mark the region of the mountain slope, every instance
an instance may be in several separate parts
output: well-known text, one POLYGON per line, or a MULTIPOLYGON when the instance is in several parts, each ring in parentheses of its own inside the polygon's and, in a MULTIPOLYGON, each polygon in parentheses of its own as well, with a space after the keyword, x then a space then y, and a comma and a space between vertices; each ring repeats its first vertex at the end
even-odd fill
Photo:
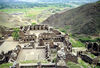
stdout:
POLYGON ((89 35, 94 34, 100 34, 100 2, 96 2, 96 3, 87 4, 77 8, 69 10, 70 11, 66 11, 59 13, 57 13, 51 16, 43 22, 41 23, 43 24, 47 24, 51 26, 58 27, 58 28, 61 27, 63 28, 67 26, 70 26, 69 31, 69 32, 73 33, 82 34, 91 34, 89 35))

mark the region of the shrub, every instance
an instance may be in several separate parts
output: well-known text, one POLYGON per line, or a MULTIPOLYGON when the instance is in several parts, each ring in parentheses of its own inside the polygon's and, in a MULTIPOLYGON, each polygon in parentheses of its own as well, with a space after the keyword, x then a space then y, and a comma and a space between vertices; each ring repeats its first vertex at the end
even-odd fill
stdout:
POLYGON ((100 42, 100 38, 98 38, 94 39, 98 42, 100 42))
POLYGON ((64 29, 58 29, 62 32, 65 33, 68 32, 64 29))
POLYGON ((0 68, 8 68, 13 65, 11 64, 13 63, 4 63, 6 64, 2 64, 1 63, 0 68))
POLYGON ((14 40, 18 40, 19 38, 19 28, 14 28, 14 33, 13 31, 12 36, 14 40))
POLYGON ((36 25, 36 23, 32 23, 32 25, 36 25))
POLYGON ((65 29, 70 29, 70 26, 66 25, 68 26, 65 26, 65 29))

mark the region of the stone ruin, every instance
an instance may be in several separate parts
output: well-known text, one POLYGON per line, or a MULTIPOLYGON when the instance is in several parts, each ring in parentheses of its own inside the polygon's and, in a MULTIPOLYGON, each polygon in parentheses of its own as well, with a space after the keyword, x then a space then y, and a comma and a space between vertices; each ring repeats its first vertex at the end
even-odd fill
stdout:
POLYGON ((32 26, 31 24, 30 29, 31 30, 48 30, 48 26, 46 25, 38 25, 32 26))
POLYGON ((50 57, 51 53, 50 47, 48 43, 45 48, 46 55, 46 59, 49 61, 51 61, 50 57))
MULTIPOLYGON (((34 49, 35 47, 35 43, 38 42, 39 42, 37 49, 38 48, 44 48, 45 50, 45 59, 46 57, 47 61, 51 62, 52 61, 51 57, 51 53, 52 49, 56 49, 57 51, 57 58, 59 58, 58 61, 62 59, 67 63, 69 61, 71 61, 75 63, 79 63, 76 61, 78 61, 78 57, 79 57, 84 61, 87 63, 91 64, 98 65, 100 66, 100 64, 98 60, 99 57, 100 59, 99 55, 100 57, 100 46, 99 44, 94 42, 95 43, 88 42, 86 46, 87 50, 86 52, 90 52, 96 56, 97 56, 96 58, 92 58, 82 52, 77 53, 77 56, 73 55, 72 52, 72 45, 69 40, 69 36, 68 34, 62 35, 62 33, 57 30, 55 30, 51 28, 50 28, 46 25, 29 25, 27 26, 21 26, 20 28, 19 37, 20 35, 19 40, 19 42, 24 43, 31 43, 26 45, 25 44, 24 48, 30 48, 34 49), (48 32, 43 33, 39 34, 39 37, 38 37, 34 34, 29 34, 30 29, 31 30, 33 31, 34 30, 38 31, 36 30, 47 30, 48 32), (62 47, 59 46, 61 45, 57 42, 60 42, 64 44, 64 46, 62 47), (38 39, 38 41, 35 40, 38 39)), ((18 46, 13 50, 7 52, 9 53, 4 53, 3 51, 0 55, 0 64, 9 62, 13 62, 16 61, 20 51, 21 51, 21 47, 19 46, 18 46)), ((13 31, 12 29, 8 29, 8 31, 7 29, 5 33, 4 31, 4 36, 6 37, 11 36, 11 35, 13 31)), ((21 66, 21 68, 23 68, 26 66, 21 66)), ((36 68, 39 66, 37 63, 36 68)), ((57 65, 53 65, 53 67, 55 66, 57 65)), ((45 64, 44 66, 46 66, 45 64)), ((32 67, 34 67, 33 65, 32 67)))
POLYGON ((56 37, 56 34, 52 33, 41 33, 38 38, 41 39, 45 40, 43 41, 48 41, 54 37, 56 37))
POLYGON ((18 44, 14 50, 13 49, 11 54, 10 57, 9 62, 13 62, 16 61, 20 51, 21 51, 21 46, 19 45, 18 44))
POLYGON ((22 26, 19 28, 24 31, 24 32, 28 30, 48 30, 49 29, 47 25, 29 25, 24 27, 22 26))
POLYGON ((50 42, 48 41, 53 40, 53 42, 63 42, 64 38, 64 36, 62 35, 57 35, 54 33, 42 33, 39 35, 39 39, 41 39, 45 42, 50 42))
POLYGON ((19 37, 19 42, 27 43, 31 41, 36 41, 36 37, 33 33, 33 35, 26 35, 22 37, 19 37))
POLYGON ((54 63, 42 64, 41 62, 37 62, 37 64, 25 65, 20 65, 17 63, 16 63, 12 66, 9 68, 67 68, 69 67, 63 66, 61 66, 57 65, 57 67, 54 63))
MULTIPOLYGON (((49 28, 47 25, 33 25, 35 26, 32 25, 28 26, 21 26, 20 29, 19 36, 20 34, 19 41, 20 42, 27 43, 31 43, 26 45, 22 48, 25 49, 23 48, 32 49, 38 49, 42 48, 45 49, 45 56, 46 60, 50 62, 52 61, 51 57, 51 53, 54 48, 57 52, 57 56, 59 57, 59 60, 62 59, 66 62, 71 61, 75 63, 77 63, 77 56, 73 55, 72 52, 72 46, 70 42, 69 41, 69 36, 68 34, 64 35, 60 32, 58 30, 50 29, 49 28), (35 30, 45 30, 48 32, 40 33, 39 36, 37 36, 34 34, 28 34, 31 29, 32 31, 35 30), (60 46, 63 44, 65 46, 60 46), (37 44, 36 46, 34 45, 37 44), (59 44, 60 43, 62 44, 59 44)), ((11 55, 12 55, 11 60, 12 61, 16 60, 17 57, 19 52, 19 49, 18 52, 14 51, 11 55)))
POLYGON ((31 41, 35 41, 37 37, 36 36, 35 34, 26 34, 22 31, 20 31, 19 34, 19 42, 26 43, 31 41))
POLYGON ((87 42, 86 45, 87 50, 85 51, 79 51, 77 54, 77 56, 81 58, 81 59, 87 63, 95 65, 100 66, 100 61, 99 63, 100 59, 99 61, 100 57, 100 45, 96 42, 87 42), (95 56, 95 58, 92 58, 86 54, 89 53, 96 55, 95 56))
POLYGON ((13 30, 13 28, 8 28, 10 29, 6 28, 4 28, 6 29, 1 31, 2 38, 6 39, 7 38, 10 36, 12 36, 13 30))
POLYGON ((21 26, 20 28, 19 37, 20 35, 19 42, 23 42, 26 43, 30 41, 35 41, 37 37, 36 36, 35 34, 29 34, 29 31, 32 30, 48 30, 49 29, 47 25, 33 25, 35 26, 31 25, 27 25, 29 26, 21 26))
POLYGON ((7 63, 9 61, 11 53, 13 52, 11 51, 10 51, 6 53, 2 52, 0 55, 0 64, 7 63))
POLYGON ((57 35, 61 35, 61 32, 57 30, 52 29, 52 32, 56 34, 57 35))
POLYGON ((23 49, 31 49, 35 48, 35 46, 34 41, 30 41, 30 42, 31 43, 24 45, 23 49))
POLYGON ((59 50, 58 51, 57 53, 58 61, 61 59, 65 61, 66 63, 70 61, 76 63, 78 63, 78 56, 73 55, 67 48, 68 47, 63 47, 59 50))
POLYGON ((14 62, 16 60, 19 53, 21 49, 22 48, 18 45, 19 46, 16 46, 15 50, 11 50, 6 53, 5 53, 2 51, 0 55, 0 64, 1 64, 9 62, 14 62))
POLYGON ((97 58, 92 58, 85 54, 84 52, 80 51, 77 53, 77 56, 81 58, 84 62, 95 65, 100 66, 100 64, 99 60, 100 56, 96 57, 97 58))
MULTIPOLYGON (((59 50, 62 49, 58 47, 61 46, 56 42, 61 42, 66 46, 64 47, 65 55, 65 59, 63 58, 66 62, 70 61, 77 63, 78 58, 76 57, 78 56, 76 56, 72 54, 71 55, 72 50, 72 46, 70 42, 69 43, 69 38, 68 34, 64 35, 66 36, 60 35, 57 34, 57 35, 54 33, 41 33, 39 36, 39 41, 40 39, 39 44, 40 42, 39 46, 46 46, 46 45, 50 47, 48 48, 52 48, 50 50, 53 48, 56 48, 54 49, 59 48, 58 51, 60 53, 59 50), (54 44, 57 43, 56 45, 54 44), (69 56, 70 56, 70 57, 69 58, 69 56), (67 61, 67 60, 68 60, 69 61, 67 61)), ((46 53, 46 57, 50 58, 48 56, 48 53, 46 53)), ((57 55, 62 56, 60 55, 64 53, 64 52, 60 52, 62 53, 60 54, 57 55)), ((64 57, 63 55, 62 57, 64 57)), ((47 49, 47 51, 48 51, 48 50, 47 49)), ((49 52, 50 52, 51 51, 49 51, 49 52)), ((61 57, 60 56, 60 58, 61 58, 61 57)))
POLYGON ((86 45, 87 51, 88 51, 97 56, 99 56, 100 54, 100 44, 99 44, 95 42, 87 42, 86 45))

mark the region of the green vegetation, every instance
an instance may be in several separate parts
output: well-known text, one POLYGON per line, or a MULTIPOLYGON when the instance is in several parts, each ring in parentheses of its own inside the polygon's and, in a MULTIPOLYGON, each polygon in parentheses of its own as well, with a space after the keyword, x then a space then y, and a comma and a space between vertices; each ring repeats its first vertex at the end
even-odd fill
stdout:
POLYGON ((62 32, 66 34, 68 30, 69 28, 70 30, 70 26, 67 26, 67 25, 63 28, 57 28, 56 26, 56 29, 58 29, 62 32))
POLYGON ((80 68, 80 65, 78 64, 76 64, 72 62, 68 62, 67 65, 69 68, 80 68))
MULTIPOLYGON (((76 37, 76 35, 69 34, 70 36, 70 41, 73 47, 85 47, 85 44, 80 41, 81 40, 75 39, 76 37)), ((69 26, 65 26, 65 28, 55 28, 58 29, 62 32, 66 34, 68 29, 71 27, 69 26)))
POLYGON ((80 67, 85 68, 93 68, 93 65, 91 65, 87 63, 86 64, 83 60, 79 59, 78 62, 78 64, 72 62, 68 62, 67 65, 69 68, 82 68, 80 67))
POLYGON ((93 55, 95 54, 87 53, 88 56, 92 58, 95 58, 97 56, 93 55))
POLYGON ((13 63, 4 63, 6 64, 2 64, 1 63, 0 68, 8 68, 13 65, 11 64, 13 63))
POLYGON ((19 9, 28 8, 41 7, 50 7, 48 6, 55 7, 63 8, 66 7, 74 7, 72 5, 63 3, 38 3, 24 2, 18 2, 15 3, 13 2, 14 3, 10 2, 5 3, 7 2, 3 2, 1 3, 0 1, 0 9, 10 8, 14 9, 15 8, 16 9, 21 8, 19 9))
POLYGON ((57 62, 57 58, 56 57, 53 59, 54 63, 57 62))
POLYGON ((36 25, 36 23, 32 23, 32 25, 36 25))
POLYGON ((84 61, 80 60, 80 65, 84 67, 82 68, 88 68, 88 67, 84 61))
POLYGON ((100 43, 100 38, 98 37, 87 36, 74 34, 70 34, 71 39, 70 40, 73 46, 76 47, 74 46, 78 47, 76 46, 82 47, 80 46, 85 46, 85 44, 83 43, 90 42, 96 42, 100 43))
POLYGON ((19 38, 19 28, 14 28, 14 33, 13 31, 12 36, 14 40, 18 40, 19 38))
POLYGON ((94 38, 94 39, 86 37, 82 37, 78 39, 82 42, 100 42, 100 38, 94 38))
POLYGON ((86 45, 81 42, 70 37, 70 42, 71 42, 73 47, 86 47, 84 46, 86 45))
POLYGON ((65 28, 66 30, 70 29, 70 26, 66 25, 65 28))
POLYGON ((100 66, 96 66, 95 68, 100 68, 100 66))
POLYGON ((96 2, 100 3, 100 0, 96 2))
POLYGON ((56 8, 57 10, 58 8, 57 12, 59 10, 63 10, 65 8, 60 8, 53 6, 54 7, 50 6, 49 6, 47 7, 39 7, 29 8, 25 8, 19 9, 21 8, 14 9, 16 8, 12 9, 13 8, 0 9, 0 12, 3 12, 11 14, 18 13, 22 13, 23 16, 31 19, 33 21, 31 22, 36 22, 36 24, 38 19, 41 20, 42 19, 42 21, 41 22, 49 16, 46 15, 50 14, 49 15, 53 14, 49 11, 46 13, 44 12, 47 10, 52 9, 56 11, 56 8), (37 18, 37 17, 39 14, 43 14, 43 17, 39 16, 40 17, 42 18, 37 18), (42 12, 43 12, 44 13, 42 13, 42 12), (44 15, 45 15, 46 16, 44 16, 44 15))
POLYGON ((59 30, 64 33, 66 34, 67 31, 66 30, 62 28, 63 29, 60 28, 59 30))

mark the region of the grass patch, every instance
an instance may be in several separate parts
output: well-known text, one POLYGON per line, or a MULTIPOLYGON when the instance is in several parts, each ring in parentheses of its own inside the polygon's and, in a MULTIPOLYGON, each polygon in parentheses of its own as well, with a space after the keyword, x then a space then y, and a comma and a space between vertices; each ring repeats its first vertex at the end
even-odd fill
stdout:
POLYGON ((94 54, 88 53, 88 56, 92 57, 90 58, 95 58, 96 56, 94 54))
POLYGON ((71 42, 73 47, 85 47, 85 44, 81 42, 70 37, 70 42, 71 42))
POLYGON ((78 60, 78 64, 72 62, 68 62, 67 65, 69 68, 82 68, 80 67, 85 68, 93 68, 93 66, 89 64, 84 62, 84 61, 79 58, 78 60))
POLYGON ((95 68, 100 68, 100 66, 96 66, 95 68))
POLYGON ((80 68, 80 65, 78 64, 76 64, 72 62, 68 62, 67 65, 69 68, 80 68))
POLYGON ((0 68, 8 68, 14 64, 10 63, 4 63, 6 64, 2 64, 1 63, 0 68))
POLYGON ((87 42, 100 42, 100 37, 95 37, 83 35, 71 34, 70 33, 70 37, 76 38, 77 39, 84 43, 87 42))
POLYGON ((89 64, 85 62, 79 58, 78 61, 79 65, 83 67, 84 68, 91 68, 93 67, 89 64))
POLYGON ((82 42, 100 42, 100 38, 97 38, 93 39, 86 37, 82 37, 84 38, 80 38, 78 39, 82 42))
POLYGON ((88 68, 85 62, 81 60, 80 61, 80 65, 84 68, 88 68))
POLYGON ((65 26, 66 31, 67 30, 71 28, 71 27, 67 25, 68 26, 65 26))
POLYGON ((67 32, 68 31, 62 28, 59 28, 60 31, 66 34, 67 32))

